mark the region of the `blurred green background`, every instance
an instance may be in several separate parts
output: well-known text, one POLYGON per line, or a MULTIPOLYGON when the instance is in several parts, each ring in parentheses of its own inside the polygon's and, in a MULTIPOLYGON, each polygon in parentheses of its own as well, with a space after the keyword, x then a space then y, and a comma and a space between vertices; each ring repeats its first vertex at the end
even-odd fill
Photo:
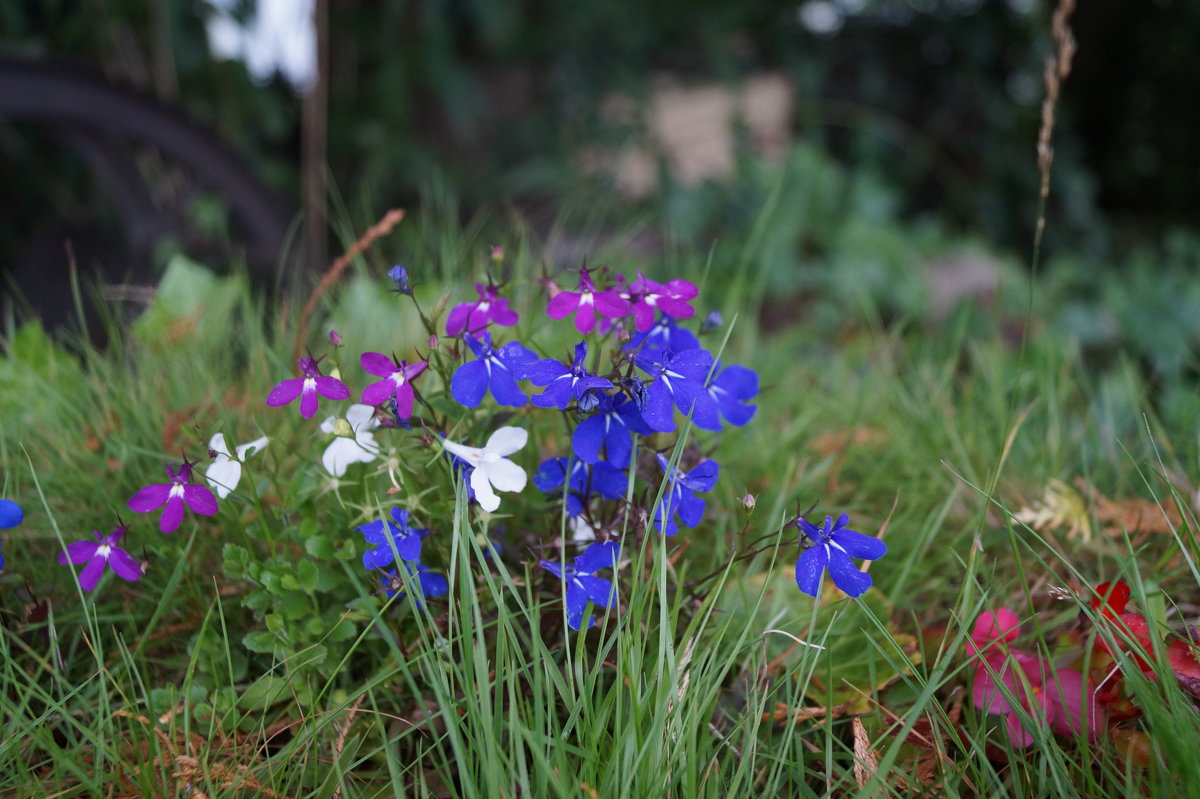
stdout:
MULTIPOLYGON (((325 82, 307 93, 278 73, 253 77, 242 60, 216 57, 206 29, 217 18, 248 25, 275 3, 240 0, 74 0, 37 0, 0 6, 0 50, 7 55, 67 60, 156 98, 218 135, 277 195, 286 218, 316 220, 289 240, 310 265, 326 263, 388 207, 438 206, 467 218, 478 208, 512 209, 544 236, 567 218, 580 227, 642 230, 632 245, 651 255, 674 242, 706 249, 715 241, 737 244, 771 206, 766 250, 778 262, 769 281, 774 288, 798 293, 822 283, 847 249, 871 255, 866 277, 850 268, 836 280, 879 281, 883 298, 903 306, 906 288, 894 280, 914 252, 926 260, 963 249, 962 241, 1028 265, 1039 180, 1035 152, 1052 7, 1032 0, 756 0, 611 0, 601 3, 502 0, 316 1, 325 82), (712 125, 714 106, 733 123, 712 125)), ((1070 20, 1080 45, 1059 106, 1046 248, 1063 293, 1087 302, 1095 272, 1142 270, 1145 262, 1176 260, 1184 271, 1195 265, 1200 111, 1188 98, 1200 96, 1193 33, 1200 28, 1200 4, 1170 0, 1142 3, 1096 0, 1081 4, 1070 20)), ((0 255, 8 265, 29 258, 30 240, 50 229, 50 250, 61 249, 61 225, 116 234, 109 201, 80 161, 35 127, 0 124, 0 201, 8 211, 0 225, 0 255)), ((112 279, 139 277, 137 258, 118 246, 96 247, 94 258, 112 279)), ((227 224, 219 195, 192 202, 188 221, 221 237, 227 224)), ((566 245, 553 256, 566 265, 582 256, 566 245)), ((306 3, 283 3, 293 22, 306 3)), ((260 45, 252 45, 250 60, 270 58, 260 45)))

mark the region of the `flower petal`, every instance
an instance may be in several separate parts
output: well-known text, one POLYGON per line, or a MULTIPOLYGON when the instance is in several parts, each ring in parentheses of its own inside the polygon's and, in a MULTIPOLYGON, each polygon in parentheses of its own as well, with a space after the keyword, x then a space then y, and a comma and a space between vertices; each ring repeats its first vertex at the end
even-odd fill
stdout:
POLYGON ((850 597, 858 597, 867 591, 872 585, 872 579, 870 575, 859 570, 845 553, 839 551, 835 548, 831 548, 828 566, 830 575, 837 587, 850 597))
POLYGON ((170 495, 167 499, 163 513, 160 519, 160 528, 161 532, 168 534, 174 531, 181 525, 184 512, 184 501, 182 496, 176 495, 170 495))
POLYGON ((396 388, 395 384, 389 379, 385 379, 373 383, 368 386, 362 391, 361 398, 361 403, 372 405, 380 405, 387 401, 394 392, 396 388))
POLYGON ((127 581, 137 581, 142 575, 141 565, 129 555, 124 549, 113 547, 108 562, 110 567, 118 576, 127 581))
POLYGON ((364 352, 360 357, 360 364, 363 369, 371 374, 382 377, 387 378, 396 370, 396 366, 390 358, 380 353, 370 352, 364 352))
POLYGON ((340 380, 331 376, 319 376, 315 378, 317 391, 322 396, 330 400, 337 401, 348 399, 350 395, 348 387, 340 380))
POLYGON ((189 508, 195 513, 203 515, 215 515, 218 511, 218 503, 212 492, 206 487, 199 485, 191 484, 184 487, 184 499, 189 508))
POLYGON ((76 565, 83 563, 91 559, 95 555, 96 551, 99 547, 99 543, 94 541, 79 541, 68 545, 65 553, 60 553, 58 557, 58 562, 62 565, 69 563, 76 565))
POLYGON ((375 409, 372 405, 357 403, 350 406, 346 413, 346 419, 356 434, 360 431, 374 429, 379 426, 379 422, 375 415, 375 409))
POLYGON ((482 460, 483 454, 483 450, 476 448, 463 445, 444 439, 442 442, 443 448, 459 458, 467 462, 470 466, 475 467, 479 466, 482 460))
POLYGON ((90 591, 94 589, 103 573, 107 561, 105 557, 97 556, 92 558, 79 574, 79 585, 85 591, 90 591))
POLYGON ((827 555, 823 546, 814 546, 802 552, 797 560, 795 571, 796 582, 800 590, 804 593, 815 598, 819 595, 821 584, 821 577, 827 563, 827 555))
POLYGON ((217 432, 211 438, 209 444, 209 448, 217 453, 226 457, 233 457, 227 447, 225 437, 223 432, 217 432))
POLYGON ((316 412, 318 407, 318 394, 315 383, 312 388, 305 387, 302 393, 300 407, 301 416, 305 419, 311 419, 316 412))
POLYGON ((496 490, 507 492, 519 492, 523 490, 527 481, 526 471, 511 461, 502 459, 486 465, 486 472, 488 480, 496 490))
POLYGON ((207 470, 205 474, 205 479, 221 499, 226 498, 232 490, 236 489, 237 485, 240 480, 242 465, 239 461, 231 459, 215 461, 207 470))
POLYGON ((458 403, 469 408, 473 408, 479 405, 488 389, 488 374, 484 362, 477 360, 463 364, 453 373, 451 381, 451 394, 458 403))
POLYGON ((304 378, 294 378, 282 381, 271 390, 266 400, 266 405, 274 407, 285 405, 295 400, 300 394, 303 388, 304 378))
POLYGON ((528 440, 528 431, 523 428, 512 426, 505 426, 498 429, 490 436, 484 449, 489 454, 504 456, 517 452, 525 446, 528 440))
POLYGON ((499 507, 500 499, 494 492, 488 480, 489 467, 493 464, 481 464, 472 471, 470 478, 470 484, 481 507, 486 511, 493 512, 499 507))
POLYGON ((363 433, 356 439, 337 437, 331 442, 322 455, 321 461, 323 466, 332 476, 340 478, 344 476, 349 465, 356 463, 368 463, 375 459, 375 454, 363 445, 362 438, 369 437, 373 440, 369 433, 363 433))
POLYGON ((833 533, 833 541, 852 557, 873 560, 877 559, 886 554, 887 550, 886 544, 880 539, 847 529, 842 529, 833 533))
POLYGON ((133 511, 139 513, 146 513, 156 509, 166 502, 172 485, 166 484, 156 484, 144 487, 128 500, 128 507, 133 511))
POLYGON ((250 442, 239 445, 236 449, 236 455, 238 460, 243 461, 250 455, 264 448, 267 444, 269 439, 265 436, 263 436, 250 442))

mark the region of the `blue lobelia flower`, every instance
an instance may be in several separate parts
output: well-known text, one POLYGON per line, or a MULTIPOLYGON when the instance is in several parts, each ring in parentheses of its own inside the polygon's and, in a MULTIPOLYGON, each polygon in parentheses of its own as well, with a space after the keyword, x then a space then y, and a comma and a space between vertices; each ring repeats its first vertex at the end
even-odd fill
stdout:
POLYGON ((706 506, 706 501, 696 496, 696 492, 706 492, 712 489, 717 482, 720 467, 716 461, 709 459, 703 461, 686 474, 676 467, 672 467, 668 459, 660 453, 656 457, 668 480, 668 486, 654 515, 654 523, 664 535, 674 535, 677 531, 676 520, 687 527, 696 527, 702 519, 706 506))
POLYGON ((574 359, 572 364, 566 365, 556 359, 542 359, 529 364, 526 369, 524 377, 536 385, 546 387, 542 393, 532 396, 531 401, 536 407, 565 409, 572 399, 579 400, 591 389, 599 390, 612 388, 612 383, 606 379, 590 375, 583 366, 587 356, 587 342, 581 341, 574 347, 574 359))
POLYGON ((619 558, 619 544, 615 542, 593 543, 580 555, 575 558, 573 564, 565 564, 555 561, 540 561, 539 565, 565 582, 565 600, 568 626, 574 630, 590 628, 596 621, 590 612, 585 616, 589 602, 598 607, 610 608, 616 597, 616 592, 610 580, 594 576, 596 571, 607 568, 616 568, 619 558))
POLYGON ((851 597, 859 597, 873 585, 870 575, 856 568, 851 558, 874 560, 886 554, 887 548, 883 541, 847 528, 848 515, 842 514, 836 521, 826 515, 823 525, 819 527, 800 517, 787 525, 797 527, 803 535, 809 538, 813 545, 801 552, 796 564, 795 574, 798 587, 807 595, 818 597, 823 573, 826 569, 837 587, 851 597))
POLYGON ((647 436, 653 432, 645 422, 635 402, 622 393, 614 395, 592 393, 598 400, 594 414, 583 420, 576 428, 572 436, 572 450, 578 459, 586 463, 596 463, 600 457, 600 448, 604 447, 607 460, 619 468, 628 468, 632 447, 632 432, 647 436))
POLYGON ((24 514, 22 508, 15 502, 5 499, 0 499, 0 529, 8 529, 16 527, 22 523, 24 519, 24 514))
POLYGON ((626 351, 648 353, 654 351, 670 350, 676 352, 701 348, 700 343, 696 336, 685 328, 678 326, 674 318, 660 313, 657 321, 647 331, 635 333, 625 347, 626 351))
MULTIPOLYGON (((597 494, 607 499, 619 499, 625 496, 628 481, 625 472, 604 461, 589 464, 572 459, 570 463, 570 475, 566 501, 567 516, 574 517, 580 515, 593 495, 597 494)), ((561 494, 564 483, 567 479, 568 459, 560 457, 545 460, 539 467, 533 478, 535 485, 543 492, 561 494)))
POLYGON ((394 521, 378 520, 356 527, 363 534, 367 543, 374 546, 363 554, 363 564, 367 569, 384 567, 394 562, 397 555, 404 561, 419 561, 422 538, 430 533, 428 529, 409 527, 409 510, 393 507, 389 513, 394 521))
POLYGON ((693 349, 680 352, 665 350, 637 354, 634 359, 635 365, 653 379, 645 389, 646 403, 641 415, 649 427, 657 432, 670 432, 675 430, 672 403, 684 414, 691 413, 694 422, 705 429, 719 429, 719 413, 716 403, 707 391, 704 384, 713 362, 711 354, 703 349, 693 349))
MULTIPOLYGON (((741 426, 750 421, 756 411, 757 405, 746 404, 746 401, 756 396, 759 390, 758 376, 754 371, 739 365, 731 365, 722 369, 722 364, 718 361, 712 377, 706 384, 706 389, 719 412, 730 425, 741 426)), ((693 420, 697 427, 709 430, 721 430, 720 420, 694 415, 693 420)))
POLYGON ((489 389, 498 404, 513 407, 522 407, 527 401, 527 397, 516 384, 516 380, 523 379, 526 367, 537 359, 537 355, 515 340, 497 348, 492 347, 490 334, 485 332, 480 340, 467 333, 463 337, 477 359, 463 364, 453 373, 451 381, 451 394, 455 400, 466 407, 473 408, 478 406, 489 389))
MULTIPOLYGON (((414 600, 418 608, 422 606, 421 599, 442 596, 448 593, 449 587, 446 577, 433 571, 427 566, 418 562, 411 562, 403 561, 402 565, 410 578, 416 578, 419 595, 414 600)), ((382 575, 381 584, 389 600, 398 594, 400 598, 406 597, 404 581, 396 569, 381 570, 382 575)))
POLYGON ((412 294, 412 290, 409 285, 409 276, 407 271, 404 266, 396 263, 388 272, 388 276, 392 281, 397 292, 410 295, 412 294))

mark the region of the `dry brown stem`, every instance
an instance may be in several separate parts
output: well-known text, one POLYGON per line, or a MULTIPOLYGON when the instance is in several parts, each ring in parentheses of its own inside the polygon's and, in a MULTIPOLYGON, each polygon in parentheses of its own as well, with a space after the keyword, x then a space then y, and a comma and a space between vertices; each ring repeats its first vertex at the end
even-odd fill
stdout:
POLYGON ((391 209, 373 226, 347 249, 339 258, 335 259, 314 290, 302 311, 295 338, 294 357, 298 359, 302 355, 310 317, 320 298, 331 285, 336 282, 355 257, 361 254, 377 239, 389 234, 404 217, 406 212, 402 209, 391 209))

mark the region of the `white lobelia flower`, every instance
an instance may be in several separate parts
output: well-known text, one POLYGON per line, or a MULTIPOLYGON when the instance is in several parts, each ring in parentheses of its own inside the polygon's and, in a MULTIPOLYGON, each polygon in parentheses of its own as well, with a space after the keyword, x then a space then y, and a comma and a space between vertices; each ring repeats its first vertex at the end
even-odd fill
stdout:
POLYGON ((527 479, 526 473, 522 468, 505 457, 523 448, 528 441, 528 432, 522 428, 507 426, 498 429, 492 434, 483 449, 465 446, 444 439, 443 445, 446 450, 465 461, 473 468, 470 478, 470 484, 481 507, 490 513, 498 508, 500 500, 493 489, 506 492, 520 492, 525 487, 527 479))
POLYGON ((345 429, 345 434, 336 436, 326 449, 321 458, 323 467, 332 475, 339 478, 344 475, 349 465, 356 463, 365 463, 373 461, 381 450, 370 431, 380 426, 373 406, 361 404, 354 404, 347 410, 344 422, 332 415, 320 424, 321 431, 327 433, 342 433, 339 427, 345 429))
POLYGON ((265 436, 250 442, 237 446, 232 454, 227 446, 223 432, 218 432, 211 437, 208 448, 216 454, 213 463, 206 469, 205 478, 221 500, 237 487, 240 480, 243 462, 250 454, 265 447, 269 440, 265 436))

